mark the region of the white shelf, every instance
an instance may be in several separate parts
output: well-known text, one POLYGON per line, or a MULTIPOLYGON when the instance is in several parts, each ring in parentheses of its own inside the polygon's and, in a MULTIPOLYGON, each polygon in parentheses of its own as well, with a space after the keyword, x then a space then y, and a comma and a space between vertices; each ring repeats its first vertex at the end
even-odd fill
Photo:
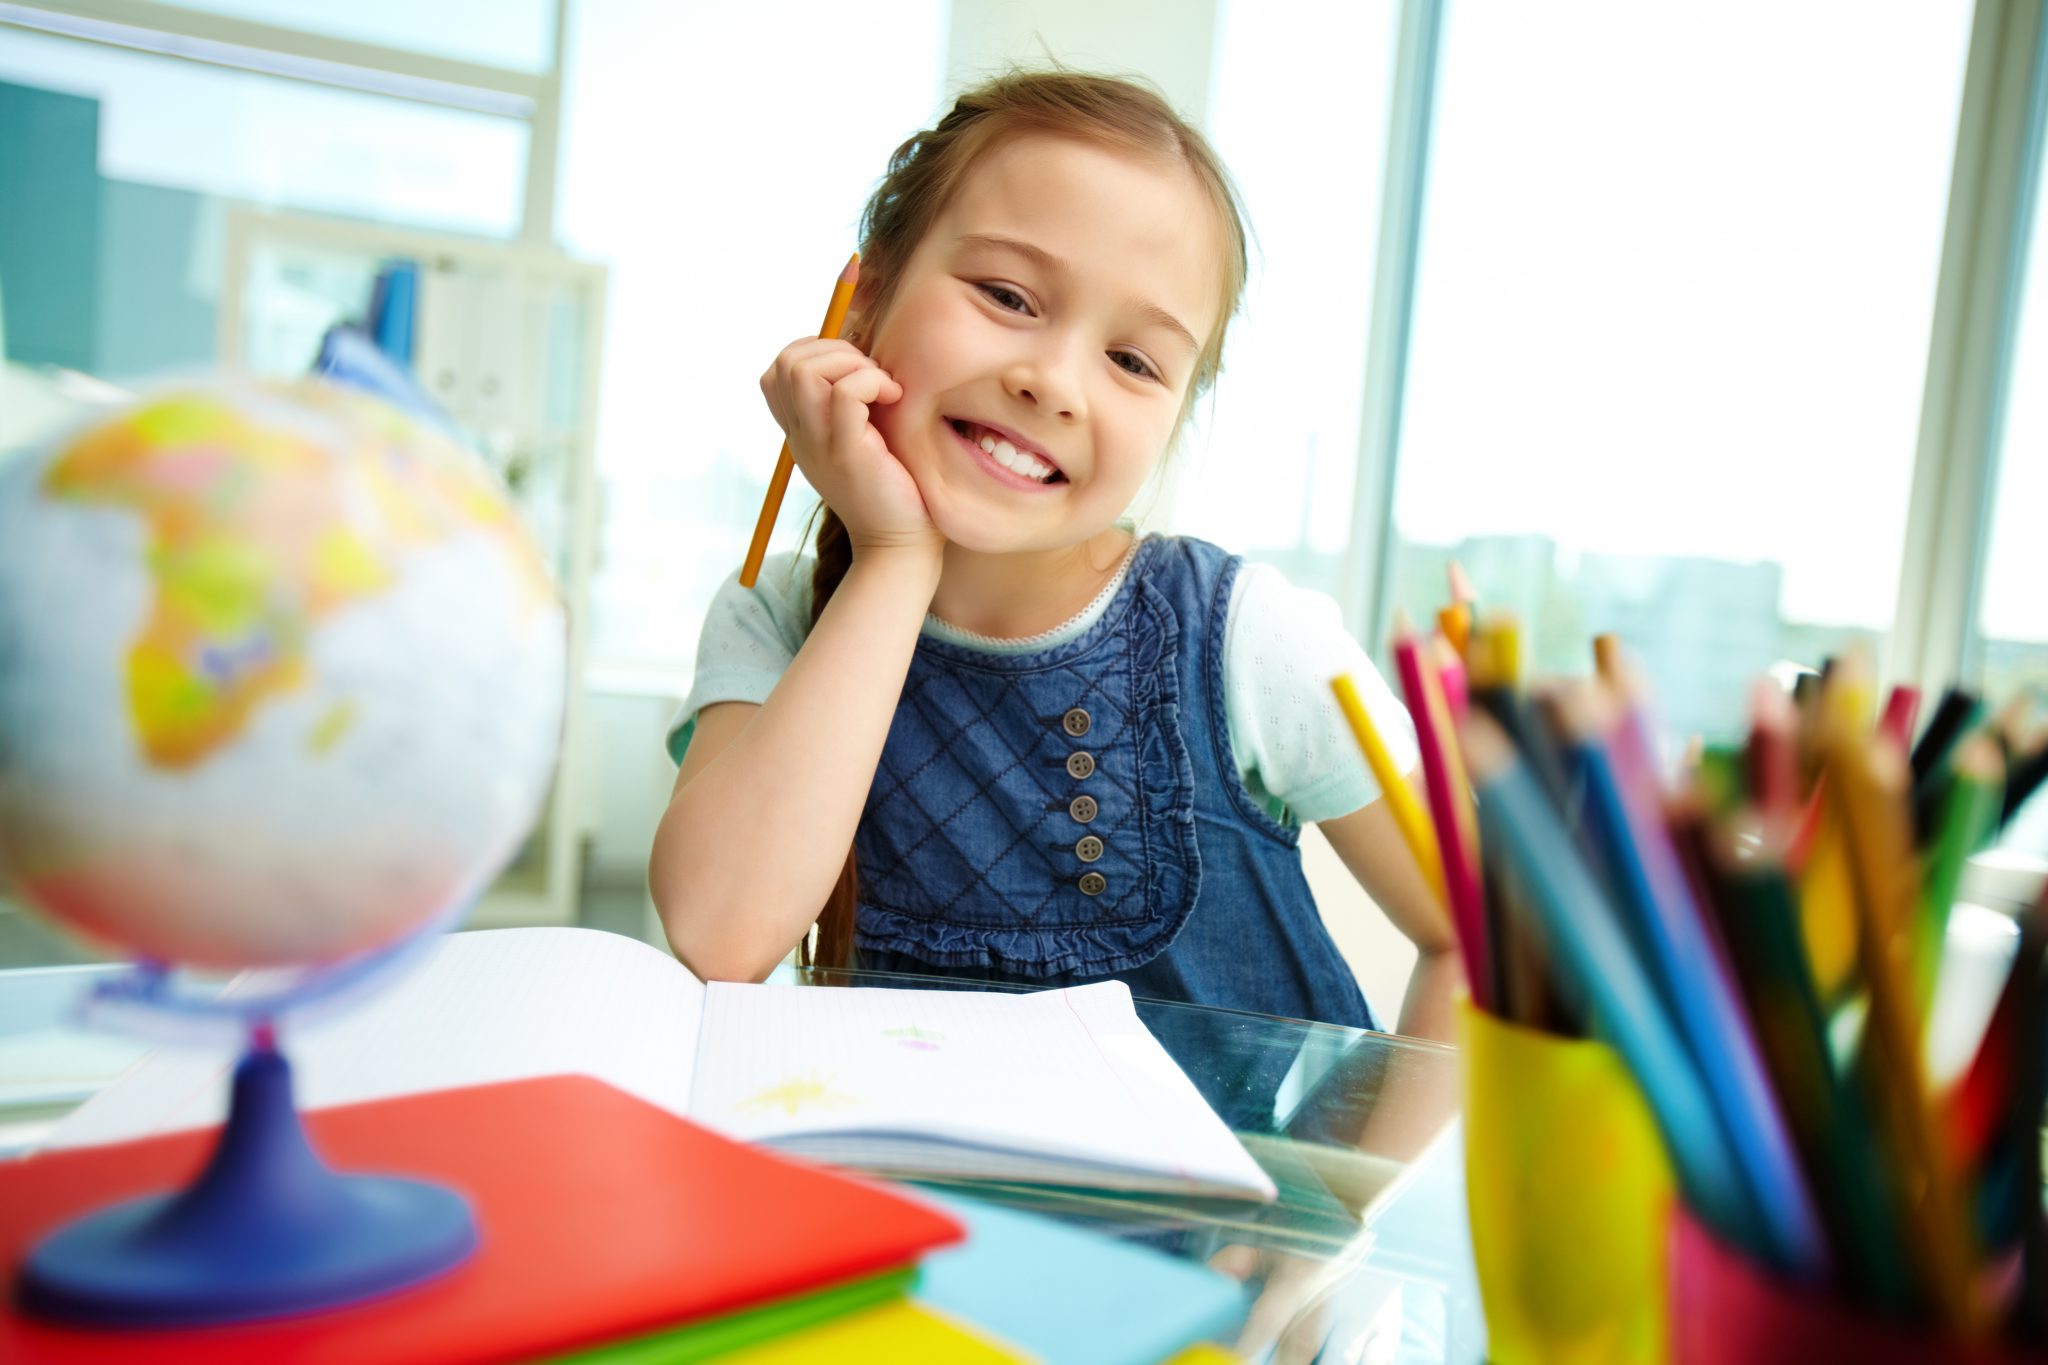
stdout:
POLYGON ((424 387, 472 437, 511 490, 554 565, 568 612, 569 640, 562 756, 548 804, 527 848, 471 913, 470 927, 574 923, 583 843, 579 774, 573 759, 586 723, 584 665, 599 497, 592 467, 608 273, 548 249, 301 215, 234 209, 227 218, 217 345, 219 360, 230 371, 282 378, 306 373, 328 326, 360 316, 379 268, 397 258, 416 263, 420 276, 415 308, 415 365, 424 387))

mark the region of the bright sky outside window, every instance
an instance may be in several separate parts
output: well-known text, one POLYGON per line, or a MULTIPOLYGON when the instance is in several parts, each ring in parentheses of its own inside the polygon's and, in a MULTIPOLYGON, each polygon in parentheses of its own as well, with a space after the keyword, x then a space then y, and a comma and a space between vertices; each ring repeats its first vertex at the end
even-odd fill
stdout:
POLYGON ((260 204, 499 237, 517 233, 529 130, 523 122, 188 63, 178 59, 0 29, 0 80, 99 100, 99 173, 108 179, 185 190, 260 204))
POLYGON ((1744 680, 1783 656, 1811 663, 1853 638, 1880 642, 1894 606, 1971 5, 1962 0, 1645 7, 1622 0, 1576 0, 1568 5, 1452 5, 1445 34, 1396 500, 1395 600, 1414 610, 1443 600, 1442 563, 1458 553, 1493 602, 1518 609, 1535 634, 1538 667, 1585 672, 1591 633, 1617 629, 1647 661, 1671 721, 1682 730, 1722 732, 1739 721, 1744 680))
POLYGON ((1229 2, 1221 5, 1208 129, 1247 201, 1256 242, 1244 313, 1233 326, 1215 399, 1199 405, 1173 477, 1172 527, 1282 567, 1296 582, 1335 594, 1349 533, 1399 3, 1337 6, 1266 6, 1229 2))
MULTIPOLYGON (((887 24, 823 0, 762 6, 669 5, 661 0, 610 0, 573 9, 567 47, 561 233, 568 250, 612 267, 597 457, 605 512, 593 593, 592 661, 685 672, 694 658, 696 631, 718 583, 738 569, 781 438, 758 390, 758 376, 784 344, 817 325, 823 302, 854 244, 858 212, 898 142, 933 117, 943 65, 946 7, 937 0, 892 6, 887 24)), ((815 498, 798 476, 785 503, 774 549, 792 547, 815 498)))

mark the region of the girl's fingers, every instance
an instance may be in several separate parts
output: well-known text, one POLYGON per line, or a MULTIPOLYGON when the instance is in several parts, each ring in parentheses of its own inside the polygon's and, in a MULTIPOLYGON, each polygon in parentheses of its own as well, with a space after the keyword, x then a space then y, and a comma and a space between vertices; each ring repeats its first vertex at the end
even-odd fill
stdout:
POLYGON ((848 342, 818 338, 794 343, 780 352, 760 381, 765 393, 775 386, 787 390, 807 378, 833 382, 863 365, 872 363, 865 354, 848 342))
POLYGON ((787 347, 761 379, 762 390, 772 414, 787 432, 809 427, 824 416, 830 390, 851 375, 874 368, 871 359, 847 342, 814 339, 787 347))
POLYGON ((835 398, 843 394, 853 397, 865 406, 893 403, 901 398, 902 388, 885 370, 871 364, 866 367, 853 371, 836 381, 833 386, 835 398))
POLYGON ((884 385, 894 387, 896 382, 876 367, 852 373, 832 386, 829 407, 829 447, 838 452, 849 451, 869 430, 869 407, 878 401, 884 385))

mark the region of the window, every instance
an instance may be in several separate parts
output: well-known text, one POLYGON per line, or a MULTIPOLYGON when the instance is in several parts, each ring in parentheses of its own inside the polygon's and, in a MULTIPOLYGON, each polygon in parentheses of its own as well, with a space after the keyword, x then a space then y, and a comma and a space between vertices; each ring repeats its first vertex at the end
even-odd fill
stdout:
MULTIPOLYGON (((2033 218, 2021 268, 2022 293, 2018 303, 2018 330, 2011 359, 2002 441, 1993 481, 1988 550, 1980 567, 1982 577, 1966 675, 1975 674, 1985 695, 1997 701, 2030 690, 2037 705, 2048 700, 2048 541, 2037 521, 2048 506, 2048 387, 2040 378, 2048 373, 2048 217, 2040 202, 2040 182, 2048 173, 2048 145, 2039 140, 2041 112, 2036 110, 2034 203, 2020 207, 2033 218)), ((2036 876, 2048 862, 2048 799, 2037 795, 2016 816, 1992 861, 2036 876)))
POLYGON ((224 207, 230 201, 500 237, 518 230, 529 132, 522 122, 200 65, 162 56, 0 28, 0 144, 25 154, 0 158, 0 202, 37 206, 0 231, 0 283, 4 283, 11 359, 73 368, 129 384, 214 363, 224 207))
POLYGON ((1535 670, 1585 673, 1591 634, 1617 630, 1647 664, 1667 720, 1682 732, 1724 735, 1740 724, 1747 680, 1781 657, 1812 663, 1854 639, 1881 643, 1893 613, 1971 7, 1967 3, 1638 5, 1622 0, 1579 0, 1569 5, 1453 5, 1445 31, 1394 514, 1390 599, 1414 616, 1444 601, 1444 561, 1461 558, 1488 602, 1516 610, 1529 630, 1535 670))
POLYGON ((1246 199, 1256 240, 1243 313, 1232 329, 1215 397, 1200 404, 1170 476, 1172 527, 1282 568, 1294 582, 1336 594, 1351 526, 1368 327, 1399 4, 1388 1, 1368 6, 1221 6, 1208 131, 1246 199))
POLYGON ((301 83, 59 38, 0 29, 0 81, 88 97, 99 103, 98 173, 111 181, 165 187, 266 205, 500 237, 518 230, 528 135, 524 122, 301 83))
POLYGON ((180 0, 166 9, 194 10, 348 40, 529 73, 546 73, 553 64, 554 0, 436 0, 430 5, 411 0, 353 0, 342 6, 327 0, 180 0))
MULTIPOLYGON (((895 146, 933 116, 943 58, 945 7, 937 2, 892 7, 887 24, 824 0, 768 6, 673 6, 656 0, 616 1, 572 12, 565 59, 561 235, 572 254, 608 263, 612 271, 600 406, 598 469, 604 496, 600 559, 593 582, 591 659, 599 668, 685 674, 694 659, 696 633, 716 587, 740 566, 781 436, 760 398, 758 376, 781 347, 818 323, 833 281, 855 244, 857 214, 895 146)), ((814 497, 799 478, 792 482, 772 549, 792 548, 814 497)))

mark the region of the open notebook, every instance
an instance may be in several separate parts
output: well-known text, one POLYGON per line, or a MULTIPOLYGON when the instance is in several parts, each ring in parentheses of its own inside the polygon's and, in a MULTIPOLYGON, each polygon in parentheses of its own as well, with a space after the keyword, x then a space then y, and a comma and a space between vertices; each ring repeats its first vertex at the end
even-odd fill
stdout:
MULTIPOLYGON (((1026 994, 701 983, 675 959, 631 938, 578 928, 530 928, 450 934, 411 972, 349 1013, 283 1035, 305 1109, 460 1085, 562 1073, 585 1073, 733 1136, 817 1159, 890 1174, 928 1174, 1270 1199, 1276 1189, 1139 1019, 1121 982, 1026 994)), ((166 1046, 153 1051, 55 1128, 50 1146, 88 1145, 210 1124, 221 1119, 231 1058, 222 1052, 166 1046)))

